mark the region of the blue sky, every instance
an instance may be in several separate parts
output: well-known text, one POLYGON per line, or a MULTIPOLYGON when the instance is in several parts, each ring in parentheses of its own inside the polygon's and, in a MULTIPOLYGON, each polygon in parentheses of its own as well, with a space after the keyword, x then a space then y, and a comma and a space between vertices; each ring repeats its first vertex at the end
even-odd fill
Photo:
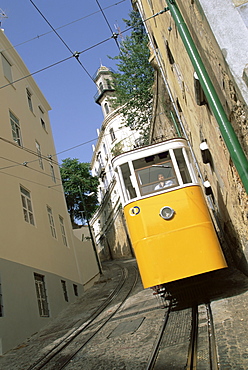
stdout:
MULTIPOLYGON (((90 162, 92 155, 92 145, 97 137, 96 129, 100 128, 103 118, 101 107, 94 102, 94 96, 96 92, 96 86, 74 57, 66 61, 33 76, 51 106, 50 118, 56 149, 60 164, 63 158, 77 158, 82 162, 90 162), (87 144, 80 145, 91 140, 95 140, 87 144), (74 146, 78 148, 66 151, 74 146)), ((80 54, 80 60, 89 74, 93 76, 101 64, 116 69, 115 62, 109 59, 108 55, 113 57, 119 54, 117 46, 113 39, 100 43, 111 36, 111 31, 100 10, 98 4, 99 3, 104 12, 109 24, 114 32, 116 24, 122 31, 127 27, 123 20, 128 18, 131 8, 131 0, 97 0, 73 0, 69 2, 65 0, 31 0, 46 18, 71 50, 80 52, 97 44, 101 44, 84 53, 80 54)), ((70 52, 41 16, 30 0, 1 0, 0 7, 6 14, 8 18, 2 20, 2 26, 5 30, 5 34, 22 58, 31 73, 35 72, 70 56, 70 52)))

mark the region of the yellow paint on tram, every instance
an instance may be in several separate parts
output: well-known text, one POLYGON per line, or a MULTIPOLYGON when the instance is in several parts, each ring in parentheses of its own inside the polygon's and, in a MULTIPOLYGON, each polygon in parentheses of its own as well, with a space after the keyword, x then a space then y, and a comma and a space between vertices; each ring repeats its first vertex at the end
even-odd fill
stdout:
POLYGON ((149 287, 227 267, 225 259, 218 241, 201 188, 197 185, 191 185, 172 191, 159 194, 132 202, 128 204, 124 207, 124 211, 130 236, 137 260, 144 288, 149 287), (169 206, 176 212, 171 220, 164 220, 159 214, 162 207, 169 206))

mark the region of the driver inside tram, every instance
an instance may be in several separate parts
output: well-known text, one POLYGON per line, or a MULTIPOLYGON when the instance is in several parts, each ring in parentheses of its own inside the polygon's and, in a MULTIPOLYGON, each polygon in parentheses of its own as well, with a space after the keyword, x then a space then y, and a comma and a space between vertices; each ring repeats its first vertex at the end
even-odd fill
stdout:
POLYGON ((174 184, 173 180, 165 180, 165 178, 163 174, 158 174, 158 176, 159 184, 156 185, 154 189, 155 190, 159 190, 165 188, 174 184))

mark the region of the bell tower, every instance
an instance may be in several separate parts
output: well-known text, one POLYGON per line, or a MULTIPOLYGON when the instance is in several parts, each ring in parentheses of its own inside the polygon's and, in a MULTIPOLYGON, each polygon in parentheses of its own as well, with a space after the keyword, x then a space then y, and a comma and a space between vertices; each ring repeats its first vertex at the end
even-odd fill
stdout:
POLYGON ((104 117, 106 117, 113 109, 111 108, 110 99, 114 97, 114 90, 115 92, 113 81, 112 71, 108 68, 104 66, 100 65, 102 66, 98 69, 95 77, 94 80, 96 84, 98 91, 94 97, 96 103, 100 105, 101 105, 104 117))

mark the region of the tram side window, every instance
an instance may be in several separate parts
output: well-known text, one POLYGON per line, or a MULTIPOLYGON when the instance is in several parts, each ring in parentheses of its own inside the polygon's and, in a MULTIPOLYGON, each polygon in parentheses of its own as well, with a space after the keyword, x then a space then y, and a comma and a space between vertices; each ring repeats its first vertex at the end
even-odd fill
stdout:
POLYGON ((184 184, 189 183, 193 182, 192 181, 187 165, 185 161, 185 159, 183 155, 182 149, 175 149, 174 151, 179 169, 182 179, 182 180, 184 184))
POLYGON ((136 191, 131 182, 130 176, 131 176, 130 168, 129 167, 128 163, 126 163, 120 166, 120 167, 122 175, 126 190, 126 195, 127 193, 128 200, 133 198, 137 197, 136 191))
POLYGON ((173 165, 168 152, 164 152, 148 157, 137 160, 133 162, 138 183, 142 195, 146 195, 157 191, 166 190, 173 187, 179 185, 174 171, 173 165))

